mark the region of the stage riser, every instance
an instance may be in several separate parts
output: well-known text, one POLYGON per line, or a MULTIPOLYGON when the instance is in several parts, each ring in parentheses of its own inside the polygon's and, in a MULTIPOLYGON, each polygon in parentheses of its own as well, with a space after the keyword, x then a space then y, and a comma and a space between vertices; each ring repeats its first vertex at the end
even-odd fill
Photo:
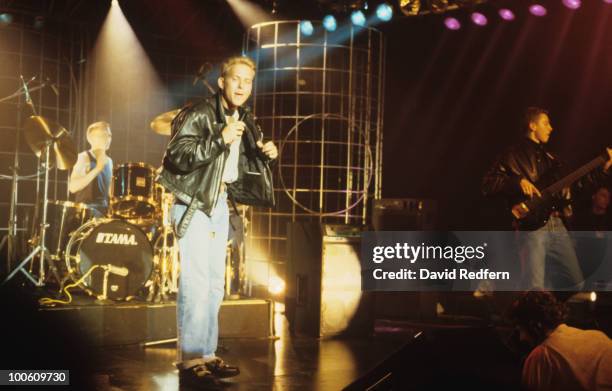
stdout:
MULTIPOLYGON (((79 331, 83 340, 93 346, 110 346, 136 344, 170 339, 177 337, 176 320, 176 304, 150 305, 138 305, 121 305, 87 306, 45 309, 40 310, 43 320, 55 324, 65 325, 79 331)), ((222 303, 219 317, 221 338, 267 338, 274 335, 273 322, 273 302, 260 300, 236 300, 222 303)))

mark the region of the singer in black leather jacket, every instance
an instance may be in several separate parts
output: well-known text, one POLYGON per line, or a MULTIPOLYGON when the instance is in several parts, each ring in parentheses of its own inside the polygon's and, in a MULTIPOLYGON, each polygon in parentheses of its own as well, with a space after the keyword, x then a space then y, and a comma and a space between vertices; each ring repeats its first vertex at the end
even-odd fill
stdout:
MULTIPOLYGON (((221 131, 227 125, 220 93, 210 97, 182 110, 172 122, 172 137, 163 159, 163 166, 157 181, 171 192, 182 202, 188 205, 193 201, 198 209, 209 215, 217 201, 222 184, 221 179, 225 161, 229 153, 229 146, 224 143, 221 131)), ((245 174, 258 170, 256 160, 264 162, 271 160, 263 154, 256 143, 264 136, 256 124, 251 112, 245 107, 239 107, 240 119, 247 125, 242 137, 238 182, 229 185, 229 192, 238 197, 241 191, 245 174), (259 139, 253 140, 254 136, 259 139)), ((267 190, 272 193, 272 182, 267 190)), ((241 203, 256 204, 259 203, 244 201, 241 203)))
POLYGON ((182 110, 172 122, 173 134, 166 151, 158 181, 177 198, 170 212, 178 241, 181 265, 177 302, 178 356, 179 382, 181 386, 205 387, 216 386, 218 379, 239 375, 239 369, 226 363, 216 355, 219 331, 218 316, 224 294, 225 276, 225 261, 229 228, 228 199, 251 205, 273 206, 272 182, 268 161, 277 157, 278 152, 273 142, 262 143, 262 136, 250 112, 244 106, 252 91, 257 66, 250 58, 238 56, 229 58, 223 63, 221 75, 218 80, 219 93, 182 110))

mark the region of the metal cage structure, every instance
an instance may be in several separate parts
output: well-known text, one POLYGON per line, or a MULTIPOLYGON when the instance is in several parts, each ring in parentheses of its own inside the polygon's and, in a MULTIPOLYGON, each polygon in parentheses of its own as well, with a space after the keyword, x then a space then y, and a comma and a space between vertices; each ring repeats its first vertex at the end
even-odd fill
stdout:
POLYGON ((283 276, 287 233, 287 223, 302 220, 341 224, 364 225, 368 219, 369 200, 381 197, 384 93, 384 65, 385 41, 382 33, 373 27, 364 28, 348 25, 331 32, 326 31, 320 22, 313 22, 314 32, 307 36, 301 32, 299 20, 266 22, 251 26, 244 37, 244 53, 256 62, 257 70, 253 94, 253 111, 264 132, 264 138, 274 140, 279 148, 279 157, 274 167, 276 208, 267 210, 257 209, 250 212, 250 228, 247 243, 247 257, 251 268, 267 269, 260 264, 267 265, 268 277, 283 276))

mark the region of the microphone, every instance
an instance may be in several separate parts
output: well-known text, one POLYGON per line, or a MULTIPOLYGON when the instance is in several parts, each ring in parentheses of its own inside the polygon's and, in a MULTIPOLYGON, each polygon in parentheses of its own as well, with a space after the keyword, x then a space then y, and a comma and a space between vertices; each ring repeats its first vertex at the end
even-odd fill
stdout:
POLYGON ((124 277, 128 276, 129 271, 127 268, 123 267, 119 267, 111 264, 107 264, 105 267, 108 272, 124 277))
POLYGON ((243 121, 250 112, 250 107, 246 106, 243 106, 242 109, 242 113, 239 118, 239 121, 243 121))
MULTIPOLYGON (((22 82, 22 87, 24 90, 26 102, 26 104, 31 105, 32 105, 32 100, 26 83, 23 77, 23 75, 20 75, 20 78, 22 82)), ((33 78, 28 81, 28 83, 35 79, 35 75, 33 78)))

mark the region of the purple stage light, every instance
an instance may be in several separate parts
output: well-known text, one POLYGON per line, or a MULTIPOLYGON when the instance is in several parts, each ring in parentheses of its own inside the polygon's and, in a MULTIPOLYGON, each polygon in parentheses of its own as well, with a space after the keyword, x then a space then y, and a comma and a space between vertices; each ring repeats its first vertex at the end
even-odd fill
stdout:
POLYGON ((535 16, 541 17, 546 15, 547 13, 547 9, 541 5, 539 4, 534 4, 529 7, 529 9, 530 13, 535 16))
POLYGON ((578 9, 581 5, 581 0, 562 0, 563 4, 568 8, 573 10, 578 9))
POLYGON ((499 10, 499 14, 501 18, 507 21, 511 21, 515 19, 515 14, 509 9, 505 9, 505 8, 499 10))
POLYGON ((612 0, 603 0, 604 2, 608 4, 612 4, 612 0))
POLYGON ((459 30, 461 27, 460 21, 453 17, 447 17, 444 21, 444 23, 447 28, 451 30, 459 30))
POLYGON ((479 26, 484 26, 486 25, 488 21, 485 15, 481 13, 477 12, 475 12, 471 14, 471 18, 474 24, 478 25, 479 26))

